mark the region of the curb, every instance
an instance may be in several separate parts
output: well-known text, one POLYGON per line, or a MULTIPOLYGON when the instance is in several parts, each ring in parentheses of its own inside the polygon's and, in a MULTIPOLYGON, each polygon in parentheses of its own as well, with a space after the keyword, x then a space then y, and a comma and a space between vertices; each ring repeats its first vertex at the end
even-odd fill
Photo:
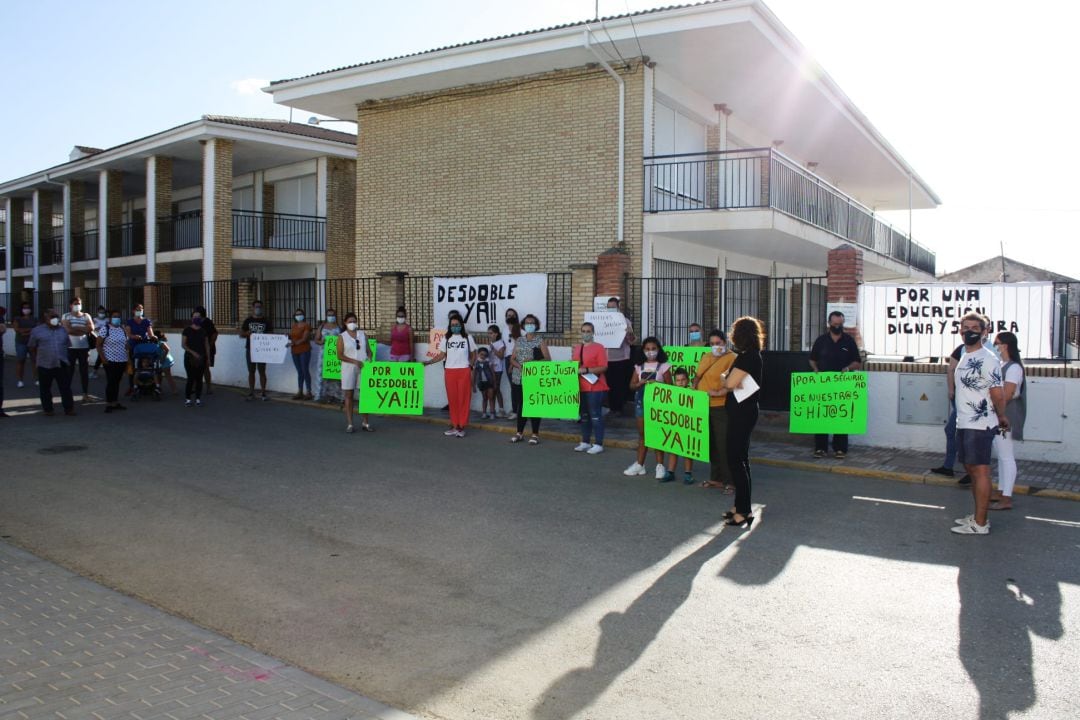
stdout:
MULTIPOLYGON (((918 474, 839 465, 824 465, 816 462, 792 460, 759 456, 752 456, 751 461, 757 464, 788 469, 894 481, 943 487, 957 487, 956 481, 928 474, 918 474)), ((1060 490, 1017 484, 1014 488, 1014 495, 1025 495, 1080 502, 1080 492, 1060 490)), ((430 425, 446 425, 446 418, 423 415, 398 415, 392 417, 430 425)), ((482 422, 470 423, 469 428, 504 434, 515 434, 516 428, 482 422)), ((277 402, 337 411, 338 407, 328 404, 294 400, 290 397, 272 398, 277 402)), ((544 431, 543 437, 564 442, 576 442, 580 439, 576 434, 559 431, 544 431)), ((605 447, 633 450, 637 450, 637 441, 612 439, 605 442, 605 447)))

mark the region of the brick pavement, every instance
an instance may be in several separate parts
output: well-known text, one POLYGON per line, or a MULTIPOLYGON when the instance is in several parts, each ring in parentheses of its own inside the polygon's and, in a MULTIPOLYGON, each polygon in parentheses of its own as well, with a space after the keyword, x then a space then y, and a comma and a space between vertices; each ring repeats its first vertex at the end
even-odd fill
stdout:
POLYGON ((346 690, 78 576, 54 564, 0 541, 0 719, 170 720, 407 720, 414 717, 346 690))

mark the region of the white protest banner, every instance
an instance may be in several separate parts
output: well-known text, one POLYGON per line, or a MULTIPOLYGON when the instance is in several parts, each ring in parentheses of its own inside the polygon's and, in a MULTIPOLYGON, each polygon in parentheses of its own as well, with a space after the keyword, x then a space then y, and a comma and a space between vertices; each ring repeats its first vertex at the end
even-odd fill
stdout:
POLYGON ((859 291, 859 328, 865 349, 869 354, 923 357, 947 357, 962 341, 959 334, 960 317, 973 311, 991 318, 991 337, 998 332, 1008 331, 1017 335, 1021 355, 1025 358, 1052 358, 1051 339, 1055 324, 1053 282, 1028 283, 955 284, 951 283, 898 284, 864 284, 859 291))
POLYGON ((594 328, 594 341, 609 349, 620 348, 628 329, 628 324, 624 314, 617 312, 606 311, 604 312, 589 312, 584 314, 584 321, 592 324, 594 328))
POLYGON ((494 324, 503 325, 506 309, 514 308, 521 319, 527 314, 533 314, 539 319, 542 332, 546 327, 547 293, 548 282, 547 275, 543 273, 477 276, 451 278, 433 278, 434 320, 439 323, 444 322, 450 310, 458 310, 464 318, 467 332, 486 333, 488 326, 494 324))
POLYGON ((284 335, 261 333, 253 333, 250 337, 250 361, 254 363, 261 363, 280 364, 284 362, 288 353, 288 336, 284 335))

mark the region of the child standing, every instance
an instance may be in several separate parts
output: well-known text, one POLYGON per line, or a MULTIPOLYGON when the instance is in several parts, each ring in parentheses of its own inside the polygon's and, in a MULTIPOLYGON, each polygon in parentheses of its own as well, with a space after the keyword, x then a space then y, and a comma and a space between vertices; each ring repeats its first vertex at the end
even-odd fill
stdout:
POLYGON ((477 359, 473 371, 473 387, 480 392, 482 399, 482 419, 494 418, 495 402, 495 375, 493 365, 489 358, 489 349, 481 346, 477 351, 477 359))
MULTIPOLYGON (((644 438, 644 397, 647 384, 659 382, 665 384, 671 383, 670 367, 667 361, 667 355, 656 336, 644 339, 642 346, 645 360, 641 365, 635 366, 630 385, 635 394, 635 414, 638 433, 638 445, 636 461, 624 471, 624 475, 631 476, 646 475, 644 464, 648 452, 644 438)), ((663 480, 666 476, 666 470, 663 463, 663 453, 659 450, 654 450, 656 462, 655 473, 656 480, 663 480)))
POLYGON ((167 379, 170 387, 171 395, 176 395, 178 392, 176 384, 171 371, 172 366, 175 364, 175 360, 167 343, 167 336, 163 333, 159 332, 159 346, 161 369, 157 382, 159 389, 162 383, 162 378, 167 379))
MULTIPOLYGON (((678 387, 685 388, 690 387, 689 375, 687 369, 680 367, 675 369, 672 374, 673 384, 678 387)), ((675 478, 674 473, 679 457, 674 453, 668 452, 667 470, 663 478, 658 481, 661 483, 673 482, 675 478)), ((684 469, 683 478, 684 485, 692 485, 694 482, 692 473, 693 461, 691 458, 683 458, 683 465, 684 469)))
MULTIPOLYGON (((507 353, 507 344, 503 339, 501 329, 496 325, 490 325, 488 329, 489 337, 491 361, 494 374, 494 400, 498 405, 498 411, 493 413, 492 417, 499 418, 505 418, 503 395, 501 389, 501 382, 505 367, 505 360, 507 353)), ((494 411, 494 404, 491 409, 494 411)))

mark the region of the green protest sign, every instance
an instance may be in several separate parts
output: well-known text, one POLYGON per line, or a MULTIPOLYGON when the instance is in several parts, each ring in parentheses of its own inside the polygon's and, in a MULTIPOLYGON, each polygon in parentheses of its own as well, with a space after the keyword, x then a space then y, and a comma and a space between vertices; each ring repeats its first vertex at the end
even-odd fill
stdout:
POLYGON ((376 358, 378 341, 374 338, 369 338, 368 341, 369 356, 369 360, 375 360, 376 358))
POLYGON ((690 346, 670 346, 664 348, 667 354, 667 359, 673 373, 676 368, 682 367, 687 369, 691 382, 695 377, 698 364, 701 358, 712 351, 709 346, 696 347, 690 346))
POLYGON ((580 416, 580 399, 577 361, 558 362, 554 361, 528 361, 523 364, 521 374, 523 398, 522 416, 527 418, 576 419, 580 416))
POLYGON ((866 434, 868 409, 867 376, 866 372, 808 372, 804 373, 792 373, 790 385, 790 408, 789 431, 796 434, 866 434))
POLYGON ((707 392, 658 383, 651 383, 645 386, 644 401, 645 446, 704 462, 709 462, 709 398, 707 392))
POLYGON ((364 363, 361 371, 358 406, 359 412, 386 415, 419 415, 423 413, 424 388, 424 373, 422 364, 413 362, 405 363, 371 361, 364 363))
POLYGON ((337 344, 338 336, 331 336, 327 335, 324 339, 322 355, 322 378, 330 380, 341 380, 341 363, 337 353, 337 344))

